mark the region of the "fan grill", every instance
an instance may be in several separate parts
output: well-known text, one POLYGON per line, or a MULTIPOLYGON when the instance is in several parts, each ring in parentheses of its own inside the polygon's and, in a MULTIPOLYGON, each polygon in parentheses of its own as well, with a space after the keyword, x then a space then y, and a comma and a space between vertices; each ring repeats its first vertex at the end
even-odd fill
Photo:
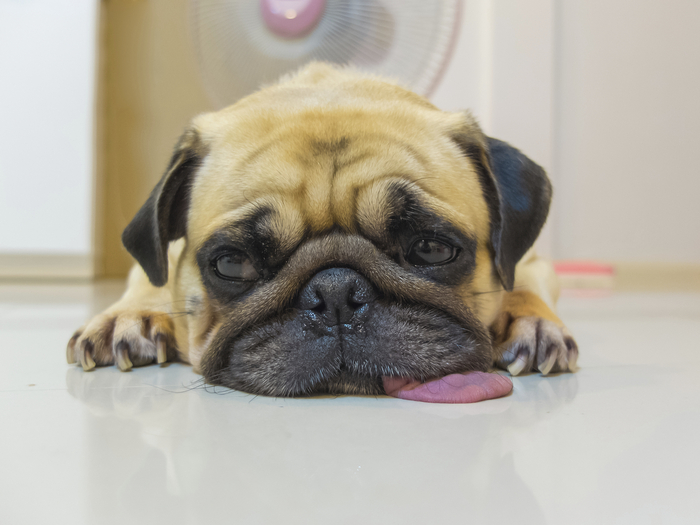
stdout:
POLYGON ((320 60, 344 65, 349 64, 361 70, 392 78, 421 94, 427 95, 436 83, 449 54, 458 24, 461 0, 430 1, 426 0, 328 0, 320 21, 310 33, 301 38, 293 39, 279 37, 266 27, 258 0, 192 0, 191 16, 194 40, 205 85, 216 105, 223 107, 256 90, 260 85, 274 82, 282 75, 312 60, 320 60))

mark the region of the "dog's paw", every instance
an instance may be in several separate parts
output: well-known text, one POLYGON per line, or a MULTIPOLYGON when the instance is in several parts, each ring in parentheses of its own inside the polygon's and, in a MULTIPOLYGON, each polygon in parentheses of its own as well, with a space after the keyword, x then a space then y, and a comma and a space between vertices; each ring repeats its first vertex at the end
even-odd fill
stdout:
POLYGON ((69 364, 78 363, 87 371, 99 366, 116 364, 123 372, 135 366, 143 366, 154 362, 163 363, 176 355, 174 344, 174 327, 171 317, 168 313, 153 311, 127 311, 105 312, 94 317, 87 325, 75 332, 68 343, 66 356, 69 364))
POLYGON ((544 318, 532 316, 528 317, 509 318, 497 324, 493 331, 496 354, 495 365, 507 370, 514 376, 524 372, 538 371, 545 375, 556 372, 575 371, 578 357, 578 348, 576 343, 568 329, 544 318))

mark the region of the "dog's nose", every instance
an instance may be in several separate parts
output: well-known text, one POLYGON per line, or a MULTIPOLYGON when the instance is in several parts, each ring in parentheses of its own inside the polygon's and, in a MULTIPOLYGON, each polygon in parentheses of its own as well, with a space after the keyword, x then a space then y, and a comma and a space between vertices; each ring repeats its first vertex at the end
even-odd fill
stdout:
POLYGON ((320 315, 324 324, 328 326, 351 323, 357 311, 361 311, 365 305, 375 300, 377 295, 371 284, 360 274, 348 268, 330 268, 317 273, 301 291, 297 305, 300 309, 313 311, 320 315))

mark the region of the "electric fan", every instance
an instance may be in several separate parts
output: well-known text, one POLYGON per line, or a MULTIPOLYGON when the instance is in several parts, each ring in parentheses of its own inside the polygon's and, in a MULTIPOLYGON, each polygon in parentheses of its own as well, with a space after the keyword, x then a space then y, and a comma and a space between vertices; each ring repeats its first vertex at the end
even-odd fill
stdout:
POLYGON ((193 38, 205 87, 216 105, 225 106, 313 60, 319 60, 345 65, 391 78, 427 97, 437 83, 452 49, 460 19, 461 0, 192 0, 190 12, 193 38))

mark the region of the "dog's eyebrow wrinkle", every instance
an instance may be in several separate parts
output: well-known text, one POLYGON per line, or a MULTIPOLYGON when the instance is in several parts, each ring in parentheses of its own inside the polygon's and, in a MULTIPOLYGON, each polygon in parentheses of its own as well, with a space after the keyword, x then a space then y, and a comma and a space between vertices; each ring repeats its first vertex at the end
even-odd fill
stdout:
POLYGON ((255 203, 244 215, 223 224, 204 242, 198 251, 204 253, 218 246, 229 244, 237 246, 241 249, 250 249, 261 258, 266 265, 273 266, 277 265, 289 257, 306 234, 306 228, 303 222, 285 222, 281 220, 284 216, 284 212, 271 205, 263 203, 255 203), (288 228, 284 226, 294 225, 288 228))
MULTIPOLYGON (((370 133, 363 136, 365 148, 353 154, 349 152, 344 159, 342 154, 334 155, 332 159, 332 166, 330 194, 334 200, 333 210, 337 210, 333 218, 335 223, 342 223, 351 231, 357 231, 357 217, 358 213, 357 198, 359 191, 369 184, 374 184, 377 180, 394 177, 403 178, 410 180, 416 178, 416 173, 430 173, 430 166, 428 160, 417 150, 409 144, 378 133, 370 133), (420 169, 410 165, 410 163, 399 172, 379 172, 369 180, 364 181, 360 184, 353 182, 349 184, 342 178, 341 172, 353 165, 375 157, 382 158, 382 152, 377 148, 377 144, 386 147, 394 147, 400 150, 415 164, 420 165, 420 169), (338 218, 348 217, 344 220, 338 218), (372 140, 376 137, 376 141, 372 140)), ((372 165, 370 161, 368 169, 373 170, 372 165)), ((378 215, 380 221, 384 213, 378 215)), ((352 181, 352 172, 348 180, 352 181)))
POLYGON ((365 151, 354 156, 341 162, 336 159, 334 163, 334 170, 333 177, 336 177, 337 172, 348 167, 349 166, 367 159, 371 157, 372 153, 368 151, 365 151))
POLYGON ((276 137, 271 139, 264 143, 244 158, 241 164, 243 166, 248 166, 274 146, 280 142, 276 137))
POLYGON ((245 216, 223 225, 213 234, 205 244, 219 243, 223 243, 227 241, 239 241, 260 251, 264 251, 276 242, 274 236, 267 225, 267 219, 274 213, 273 209, 267 206, 262 205, 255 207, 245 216))
POLYGON ((423 193, 431 195, 413 182, 397 178, 373 192, 375 197, 369 199, 365 198, 361 206, 356 211, 357 229, 366 237, 381 244, 394 242, 393 235, 401 228, 411 230, 415 233, 446 232, 460 232, 460 236, 465 247, 469 247, 470 252, 477 248, 471 233, 443 219, 422 197, 423 193))
POLYGON ((412 146, 410 144, 398 141, 391 141, 400 146, 417 162, 424 168, 428 168, 429 164, 426 158, 412 146))
POLYGON ((270 207, 264 206, 256 206, 247 216, 236 221, 230 227, 243 230, 245 233, 256 234, 260 234, 258 226, 274 212, 270 207))
MULTIPOLYGON (((379 133, 369 133, 362 136, 365 140, 369 139, 369 144, 377 143, 385 145, 389 144, 400 148, 413 160, 417 163, 427 172, 429 172, 430 164, 427 158, 411 145, 407 143, 379 133)), ((376 154, 374 150, 369 149, 364 152, 358 154, 354 157, 337 164, 339 170, 344 168, 352 164, 359 162, 376 154)))

